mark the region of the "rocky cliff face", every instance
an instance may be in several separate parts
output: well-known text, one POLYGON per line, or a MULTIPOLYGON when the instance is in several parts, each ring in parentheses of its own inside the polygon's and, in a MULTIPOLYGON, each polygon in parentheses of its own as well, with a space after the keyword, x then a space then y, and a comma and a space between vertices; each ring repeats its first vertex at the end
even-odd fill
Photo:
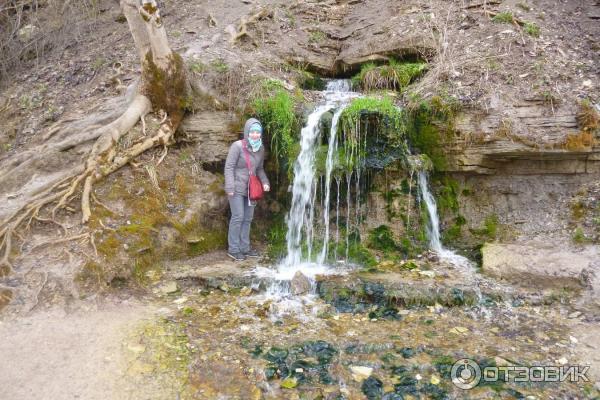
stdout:
MULTIPOLYGON (((238 138, 236 126, 258 81, 264 78, 278 78, 290 92, 299 91, 301 78, 308 70, 327 77, 350 77, 367 61, 384 62, 390 59, 428 61, 428 69, 422 79, 394 96, 398 105, 439 96, 453 100, 460 106, 452 127, 441 142, 446 159, 445 178, 432 181, 439 201, 450 200, 452 207, 441 207, 444 230, 479 237, 480 242, 501 236, 505 241, 539 235, 584 243, 598 240, 598 192, 595 185, 600 175, 599 133, 582 115, 582 103, 597 107, 599 78, 597 44, 600 40, 600 7, 593 2, 536 0, 526 1, 385 1, 381 0, 293 1, 265 0, 232 4, 229 0, 201 2, 164 1, 164 20, 174 47, 185 57, 191 78, 212 103, 187 116, 181 129, 182 139, 195 141, 191 150, 182 147, 170 153, 171 165, 199 168, 183 161, 191 151, 200 165, 218 173, 230 143, 238 138)), ((77 120, 117 98, 137 75, 136 56, 118 6, 112 1, 103 1, 91 26, 97 28, 68 47, 57 47, 35 67, 18 74, 0 91, 0 171, 10 171, 8 160, 50 137, 55 120, 77 120)), ((367 226, 374 229, 380 223, 391 224, 400 236, 406 224, 400 216, 407 199, 402 191, 403 172, 388 171, 390 180, 384 181, 385 173, 376 178, 377 189, 369 196, 367 226), (388 188, 400 193, 395 199, 385 198, 388 188)), ((7 213, 20 207, 18 191, 35 191, 39 182, 47 182, 80 158, 88 143, 61 152, 57 165, 34 165, 26 176, 2 176, 0 182, 1 211, 7 213)), ((211 176, 212 192, 219 192, 218 178, 211 176)), ((192 182, 195 191, 205 190, 206 182, 192 182)), ((162 166, 156 171, 160 177, 172 176, 162 166)), ((220 203, 217 212, 225 214, 220 203)))

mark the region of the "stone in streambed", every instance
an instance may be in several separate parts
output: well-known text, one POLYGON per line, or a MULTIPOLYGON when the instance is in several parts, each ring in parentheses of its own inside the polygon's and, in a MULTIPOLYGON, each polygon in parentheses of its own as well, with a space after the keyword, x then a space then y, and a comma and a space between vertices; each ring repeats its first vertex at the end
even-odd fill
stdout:
POLYGON ((290 286, 291 291, 293 295, 299 295, 304 294, 309 292, 311 287, 311 283, 309 279, 298 270, 292 279, 290 286))
POLYGON ((294 377, 288 377, 281 382, 281 387, 284 388, 288 389, 292 389, 298 386, 298 380, 294 377))
POLYGON ((370 377, 373 371, 373 368, 369 367, 361 366, 350 366, 350 369, 352 372, 353 379, 358 382, 364 381, 366 379, 370 377))
POLYGON ((363 381, 361 388, 367 399, 372 400, 377 400, 382 398, 383 392, 383 385, 382 381, 372 376, 363 381))

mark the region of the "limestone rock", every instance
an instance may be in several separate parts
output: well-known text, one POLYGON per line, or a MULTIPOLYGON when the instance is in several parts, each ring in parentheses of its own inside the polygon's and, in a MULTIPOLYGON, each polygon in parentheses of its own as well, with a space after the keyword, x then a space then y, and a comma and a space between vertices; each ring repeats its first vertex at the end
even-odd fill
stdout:
POLYGON ((173 281, 165 283, 161 286, 160 286, 159 290, 161 293, 166 295, 174 293, 178 291, 179 289, 177 282, 173 281))
POLYGON ((180 126, 180 130, 196 142, 197 151, 195 153, 202 162, 215 162, 224 161, 227 156, 229 147, 233 141, 240 139, 240 133, 232 131, 231 127, 237 120, 233 114, 226 112, 220 112, 212 111, 210 112, 199 112, 192 115, 185 119, 180 126))
POLYGON ((373 368, 364 366, 350 366, 350 369, 352 373, 353 378, 355 381, 360 382, 370 377, 373 371, 373 368))
POLYGON ((533 244, 527 245, 488 243, 482 249, 483 260, 482 267, 484 273, 497 277, 522 286, 540 288, 560 288, 569 287, 575 289, 586 287, 600 294, 600 280, 594 275, 593 279, 582 280, 582 276, 590 277, 589 270, 595 265, 595 261, 600 257, 600 248, 596 246, 589 246, 582 249, 570 249, 566 247, 558 247, 550 245, 533 244))
POLYGON ((293 277, 290 285, 292 294, 297 295, 304 294, 310 291, 311 283, 309 279, 299 271, 293 277))

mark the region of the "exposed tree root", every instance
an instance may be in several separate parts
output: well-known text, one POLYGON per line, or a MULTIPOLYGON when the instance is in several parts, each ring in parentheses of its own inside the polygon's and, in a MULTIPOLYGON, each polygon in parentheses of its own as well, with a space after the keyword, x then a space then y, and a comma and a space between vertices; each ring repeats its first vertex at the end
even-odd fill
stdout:
MULTIPOLYGON (((189 89, 182 59, 170 49, 156 2, 152 0, 143 0, 141 7, 136 0, 121 0, 121 7, 127 19, 142 65, 142 85, 119 117, 110 112, 111 120, 89 120, 78 135, 72 135, 61 131, 62 125, 55 125, 44 137, 52 141, 33 148, 10 159, 0 171, 0 182, 14 174, 34 166, 50 154, 57 154, 95 139, 95 141, 84 161, 54 181, 40 187, 36 193, 0 223, 0 266, 5 266, 12 272, 10 259, 13 243, 13 235, 18 235, 17 231, 24 223, 27 228, 33 220, 55 223, 60 226, 66 234, 66 227, 55 220, 57 212, 62 209, 71 210, 70 202, 81 193, 82 224, 89 221, 91 214, 90 201, 95 183, 133 161, 139 155, 154 147, 163 147, 159 163, 167 156, 167 146, 174 142, 173 137, 183 115, 179 96, 185 96, 189 89), (153 106, 162 113, 162 122, 153 136, 144 136, 137 142, 124 149, 118 147, 119 140, 141 120, 142 130, 146 135, 145 115, 152 110, 153 106), (39 216, 40 211, 53 205, 49 218, 39 216)), ((97 255, 93 233, 87 233, 58 239, 34 246, 32 250, 46 245, 62 243, 87 237, 97 255)), ((262 18, 260 12, 254 19, 262 18)), ((96 203, 108 208, 96 199, 96 203)))
POLYGON ((67 242, 84 238, 89 238, 90 234, 89 232, 87 233, 81 234, 64 238, 48 241, 38 244, 32 247, 31 251, 32 251, 41 247, 63 243, 67 242))
POLYGON ((248 25, 252 24, 262 19, 272 16, 272 11, 265 9, 263 9, 258 12, 249 16, 245 16, 240 19, 240 22, 236 29, 232 26, 228 27, 227 31, 231 34, 230 42, 233 46, 240 40, 245 37, 249 38, 255 46, 257 45, 252 36, 248 32, 248 25))
POLYGON ((99 200, 97 198, 94 194, 93 192, 91 195, 92 200, 97 204, 103 208, 111 213, 116 215, 120 215, 121 214, 116 212, 110 208, 105 204, 99 200))
POLYGON ((39 296, 44 288, 48 280, 48 272, 44 272, 44 278, 40 287, 36 293, 35 296, 35 300, 33 306, 27 311, 29 312, 33 311, 37 306, 39 303, 39 296))

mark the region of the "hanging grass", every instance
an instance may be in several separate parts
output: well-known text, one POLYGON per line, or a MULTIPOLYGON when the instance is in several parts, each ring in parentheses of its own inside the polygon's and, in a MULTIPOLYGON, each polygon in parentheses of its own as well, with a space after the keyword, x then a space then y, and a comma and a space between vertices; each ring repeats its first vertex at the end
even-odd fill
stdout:
POLYGON ((393 161, 403 157, 408 153, 404 133, 403 111, 396 107, 390 98, 365 97, 356 99, 344 110, 340 118, 340 127, 338 133, 341 145, 339 151, 338 169, 349 172, 357 170, 370 165, 381 169, 393 161))
POLYGON ((268 142, 271 153, 275 155, 275 159, 278 169, 281 164, 291 164, 290 162, 294 157, 298 121, 294 112, 296 100, 283 86, 282 83, 276 80, 267 80, 262 83, 259 92, 260 97, 253 101, 251 113, 257 117, 261 122, 265 130, 266 141, 268 142))
POLYGON ((427 68, 427 63, 402 63, 392 59, 385 65, 377 65, 373 63, 368 63, 363 65, 360 72, 352 78, 353 86, 358 86, 364 91, 370 91, 379 89, 388 90, 395 90, 400 91, 406 87, 423 73, 427 68))

